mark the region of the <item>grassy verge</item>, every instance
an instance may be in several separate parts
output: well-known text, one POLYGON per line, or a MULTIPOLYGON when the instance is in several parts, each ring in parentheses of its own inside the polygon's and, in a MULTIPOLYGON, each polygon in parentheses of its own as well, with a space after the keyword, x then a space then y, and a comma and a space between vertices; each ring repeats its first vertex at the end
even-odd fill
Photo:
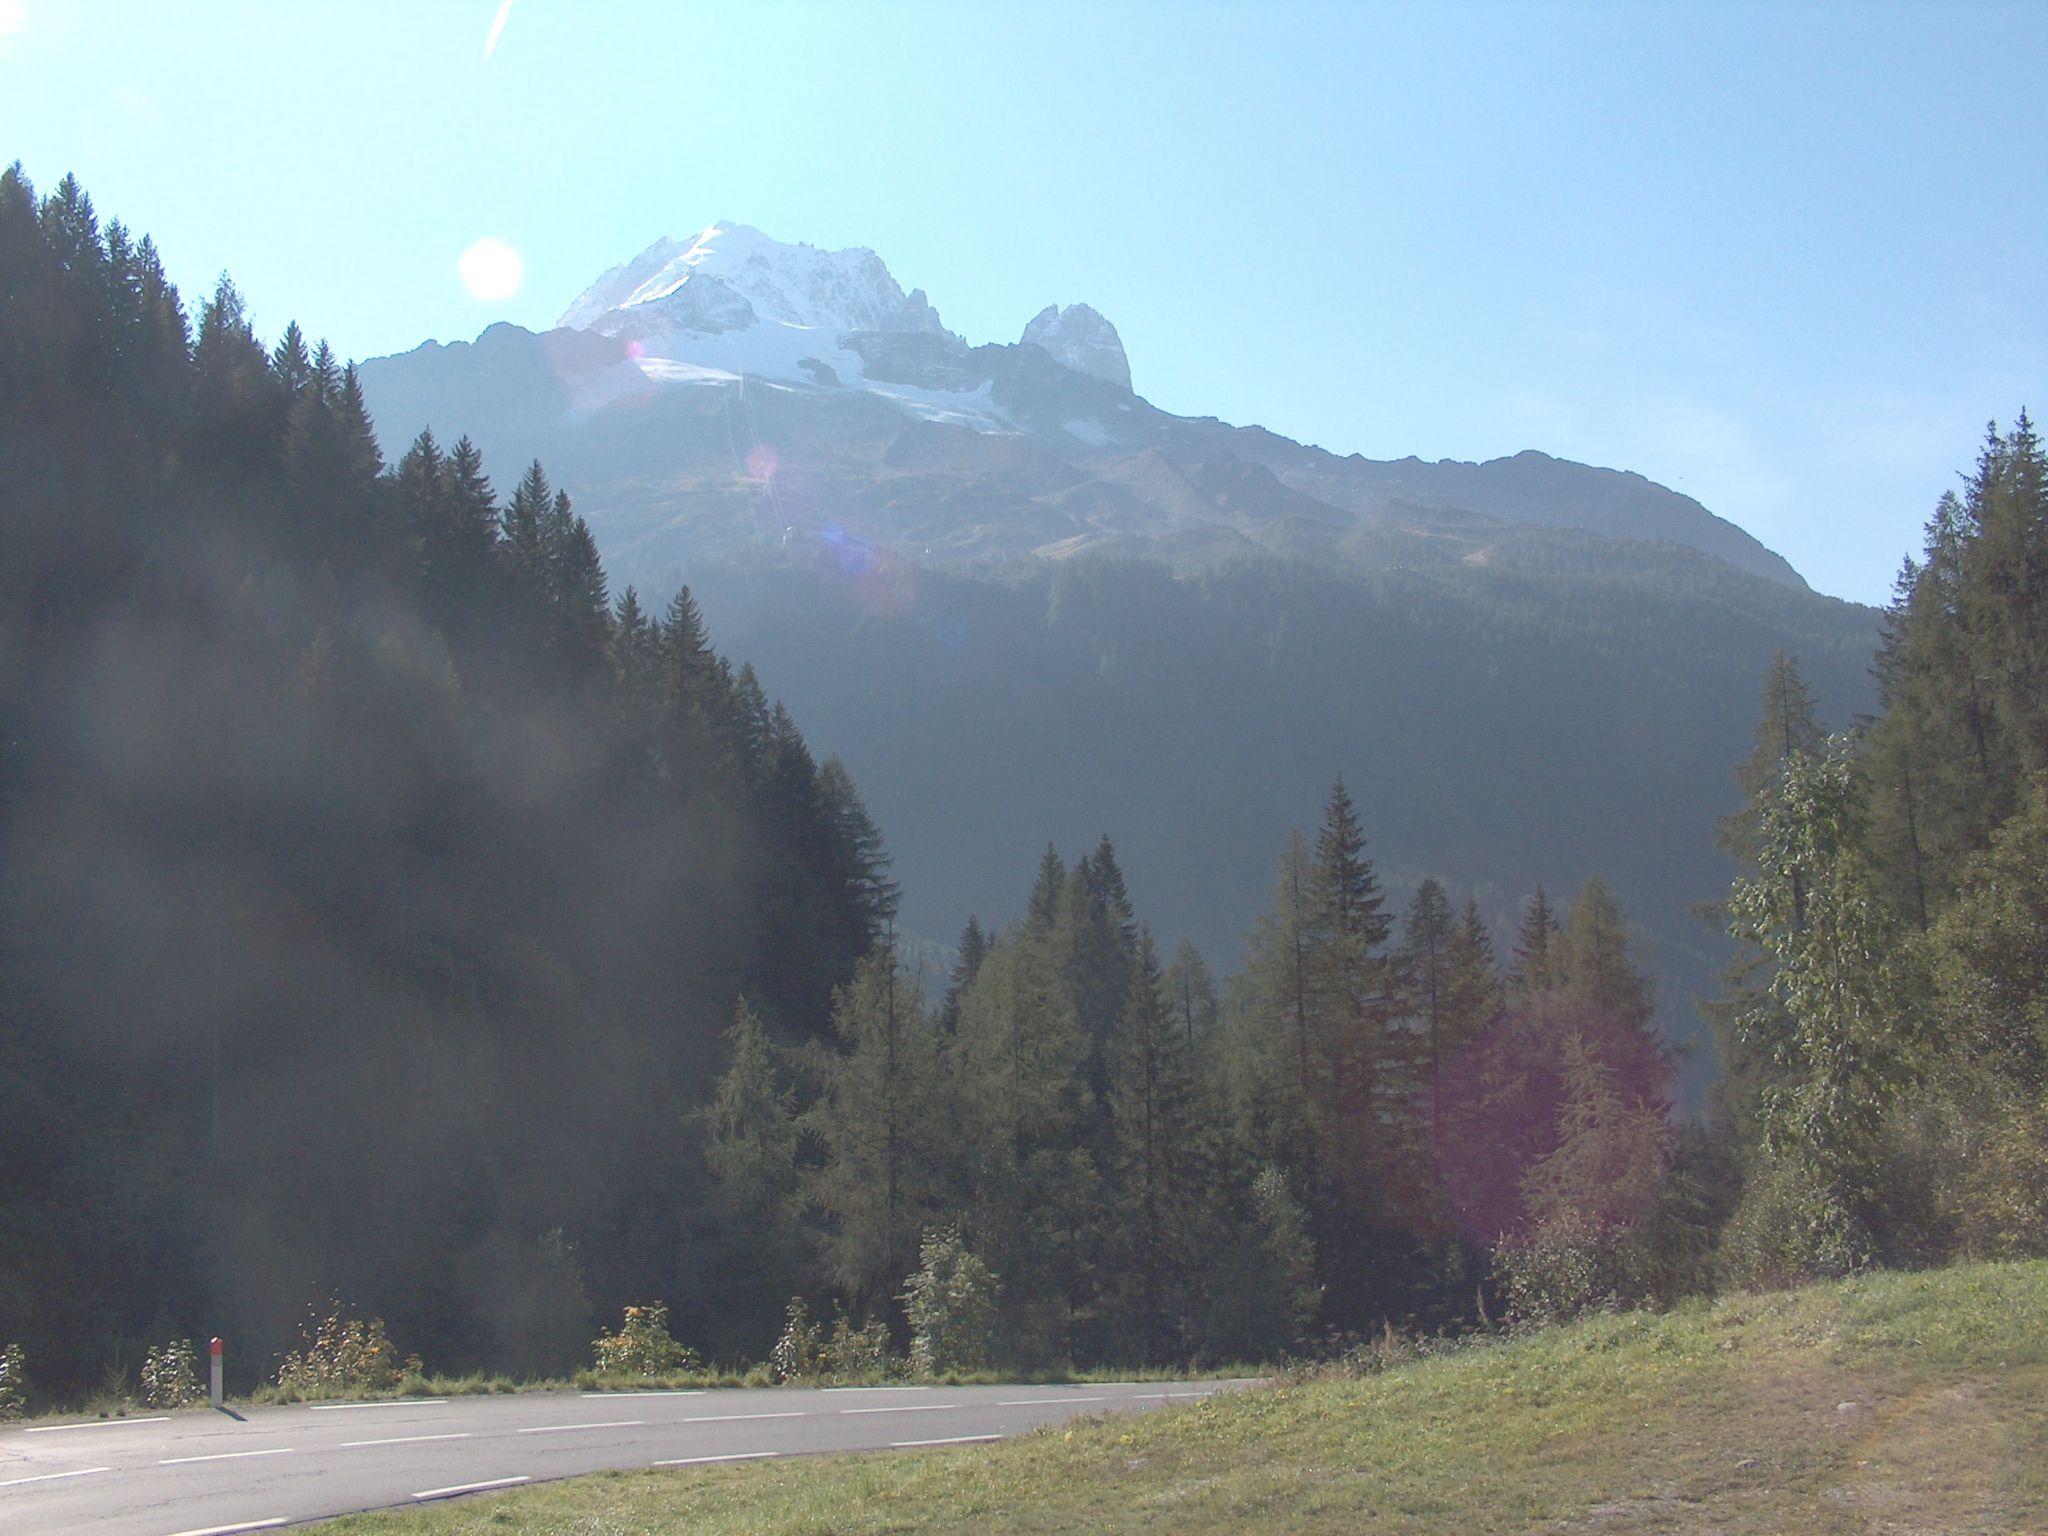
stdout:
POLYGON ((723 1469, 606 1474, 427 1510, 350 1518, 336 1528, 347 1536, 454 1536, 458 1533, 728 1533, 764 1536, 959 1531, 1481 1533, 1541 1530, 1663 1533, 2048 1532, 2048 1264, 1972 1265, 1930 1274, 1872 1276, 1797 1292, 1704 1302, 1668 1315, 1603 1318, 1354 1380, 1326 1380, 1230 1394, 1136 1419, 1103 1419, 986 1448, 760 1463, 723 1469))

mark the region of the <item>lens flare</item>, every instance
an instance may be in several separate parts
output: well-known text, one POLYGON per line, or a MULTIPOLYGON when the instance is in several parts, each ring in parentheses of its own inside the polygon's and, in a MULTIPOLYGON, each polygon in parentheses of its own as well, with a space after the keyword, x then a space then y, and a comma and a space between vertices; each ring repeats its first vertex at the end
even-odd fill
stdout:
POLYGON ((523 278, 523 260, 517 250, 501 239, 491 236, 478 240, 461 255, 457 264, 461 280, 474 298, 486 302, 502 302, 516 296, 523 278))

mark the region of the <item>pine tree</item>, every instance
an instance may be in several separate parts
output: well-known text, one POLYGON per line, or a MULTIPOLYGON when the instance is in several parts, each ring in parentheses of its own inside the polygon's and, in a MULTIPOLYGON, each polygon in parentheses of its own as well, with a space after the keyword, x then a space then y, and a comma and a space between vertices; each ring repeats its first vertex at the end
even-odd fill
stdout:
POLYGON ((1193 1255, 1189 1249, 1197 1207, 1196 1095, 1191 1051, 1185 1035, 1169 1014, 1151 935, 1139 935, 1126 1005, 1111 1046, 1110 1109, 1114 1133, 1110 1167, 1117 1332, 1147 1361, 1163 1360, 1187 1342, 1193 1255))
POLYGON ((950 1035, 958 1026, 961 996, 973 983, 988 952, 989 942, 976 916, 970 914, 957 945, 955 963, 949 975, 949 983, 940 1016, 942 1028, 950 1035))
POLYGON ((807 1198, 825 1217, 824 1260, 833 1281, 858 1303, 873 1305, 885 1300, 916 1264, 920 1234, 931 1219, 940 1123, 938 1038, 924 1014, 922 999, 904 977, 895 954, 876 948, 862 961, 852 980, 834 993, 833 1020, 836 1047, 821 1049, 812 1057, 822 1082, 819 1095, 803 1122, 820 1147, 821 1161, 803 1180, 807 1198))
POLYGON ((536 458, 524 473, 503 513, 503 547, 509 565, 519 582, 535 596, 545 593, 544 523, 553 501, 553 492, 541 463, 536 458))
POLYGON ((850 775, 835 755, 820 768, 817 781, 827 847, 828 896, 839 907, 848 963, 866 955, 883 943, 892 929, 900 897, 900 885, 887 876, 891 861, 879 830, 873 822, 850 775))
POLYGON ((1087 1043, 1075 1019, 1047 929, 1030 923, 991 948, 962 1000, 959 1024, 948 1053, 965 1157, 963 1201, 977 1235, 975 1248, 1004 1280, 1001 1331, 1009 1358, 1043 1361, 1064 1349, 1094 1282, 1086 1269, 1096 1249, 1098 1181, 1093 1159, 1082 1138, 1087 1102, 1087 1043))
POLYGON ((1555 985, 1557 980, 1557 959, 1554 952, 1559 936, 1559 930, 1545 890, 1540 883, 1527 908, 1513 948, 1514 961, 1508 979, 1509 995, 1518 1000, 1524 1000, 1555 985))
POLYGON ((1050 926, 1056 918, 1067 881, 1066 867, 1056 848, 1048 842, 1027 907, 1027 921, 1050 926))
POLYGON ((1399 962, 1408 982, 1407 1015, 1421 1037, 1423 1081, 1434 1084, 1446 1053, 1456 1045, 1457 1028, 1455 991, 1457 927, 1443 886, 1431 876, 1420 881, 1405 918, 1399 962))
POLYGON ((1653 1010, 1650 979, 1634 964, 1630 934, 1614 892, 1598 874, 1589 877, 1570 907, 1561 933, 1554 942, 1553 970, 1556 983, 1589 1005, 1606 1012, 1633 1030, 1648 1030, 1653 1010))

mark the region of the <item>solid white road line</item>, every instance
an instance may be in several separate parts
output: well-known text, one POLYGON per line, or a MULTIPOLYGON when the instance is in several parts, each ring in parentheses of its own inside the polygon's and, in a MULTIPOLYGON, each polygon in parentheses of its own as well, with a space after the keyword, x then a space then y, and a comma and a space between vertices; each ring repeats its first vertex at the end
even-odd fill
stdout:
POLYGON ((99 1429, 167 1422, 170 1415, 153 1416, 95 1421, 71 1424, 39 1426, 27 1429, 24 1433, 47 1433, 74 1430, 99 1429))
POLYGON ((0 1488, 10 1487, 93 1474, 112 1470, 108 1467, 92 1467, 61 1472, 43 1474, 0 1481, 0 1488))
POLYGON ((426 1500, 522 1484, 530 1481, 530 1477, 522 1475, 488 1481, 416 1492, 413 1497, 418 1500, 426 1500))
POLYGON ((836 1410, 843 1415, 872 1414, 929 1411, 940 1411, 963 1408, 970 1405, 936 1404, 921 1404, 864 1408, 853 1408, 836 1410))
POLYGON ((471 1437, 469 1432, 461 1432, 375 1439, 341 1443, 338 1448, 349 1448, 370 1447, 431 1441, 440 1441, 466 1439, 471 1437))
POLYGON ((636 1389, 632 1390, 602 1391, 587 1391, 580 1394, 583 1398, 618 1398, 702 1395, 705 1389, 673 1389, 645 1390, 636 1389))
POLYGON ((1016 1406, 1053 1405, 1075 1403, 1100 1402, 1110 1400, 1105 1396, 1095 1395, 1093 1396, 1071 1396, 999 1401, 996 1406, 1007 1407, 1016 1406))
POLYGON ((632 1421, 614 1421, 520 1428, 517 1432, 523 1434, 553 1433, 643 1426, 645 1421, 636 1420, 632 1421))
POLYGON ((654 1466, 684 1466, 758 1459, 769 1459, 777 1457, 782 1453, 771 1451, 737 1453, 658 1461, 650 1464, 654 1466))
POLYGON ((235 1533, 280 1527, 287 1523, 284 1517, 271 1518, 196 1529, 175 1533, 174 1536, 231 1536, 235 1533))
POLYGON ((688 1424, 711 1422, 726 1422, 803 1417, 808 1415, 800 1411, 784 1411, 778 1412, 717 1415, 688 1417, 680 1422, 688 1424))
POLYGON ((983 1435, 966 1436, 892 1443, 892 1448, 912 1448, 986 1442, 1002 1439, 1000 1435, 987 1434, 983 1435))
POLYGON ((293 1448, 271 1448, 257 1450, 163 1459, 157 1464, 164 1466, 268 1456, 293 1453, 293 1448))
POLYGON ((923 1385, 884 1385, 880 1386, 850 1386, 821 1388, 827 1392, 921 1392, 938 1390, 934 1387, 923 1385))
POLYGON ((448 1399, 423 1399, 310 1405, 310 1411, 341 1411, 371 1409, 385 1409, 445 1405, 448 1399))

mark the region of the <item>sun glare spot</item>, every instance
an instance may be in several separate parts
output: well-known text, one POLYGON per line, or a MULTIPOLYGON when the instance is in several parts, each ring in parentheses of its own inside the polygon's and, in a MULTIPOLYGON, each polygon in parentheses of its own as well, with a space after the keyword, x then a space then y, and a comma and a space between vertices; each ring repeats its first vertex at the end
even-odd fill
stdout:
POLYGON ((486 237, 479 240, 464 252, 457 262, 460 277, 472 296, 481 301, 498 302, 510 299, 518 292, 523 278, 523 260, 517 250, 498 237, 486 237))

